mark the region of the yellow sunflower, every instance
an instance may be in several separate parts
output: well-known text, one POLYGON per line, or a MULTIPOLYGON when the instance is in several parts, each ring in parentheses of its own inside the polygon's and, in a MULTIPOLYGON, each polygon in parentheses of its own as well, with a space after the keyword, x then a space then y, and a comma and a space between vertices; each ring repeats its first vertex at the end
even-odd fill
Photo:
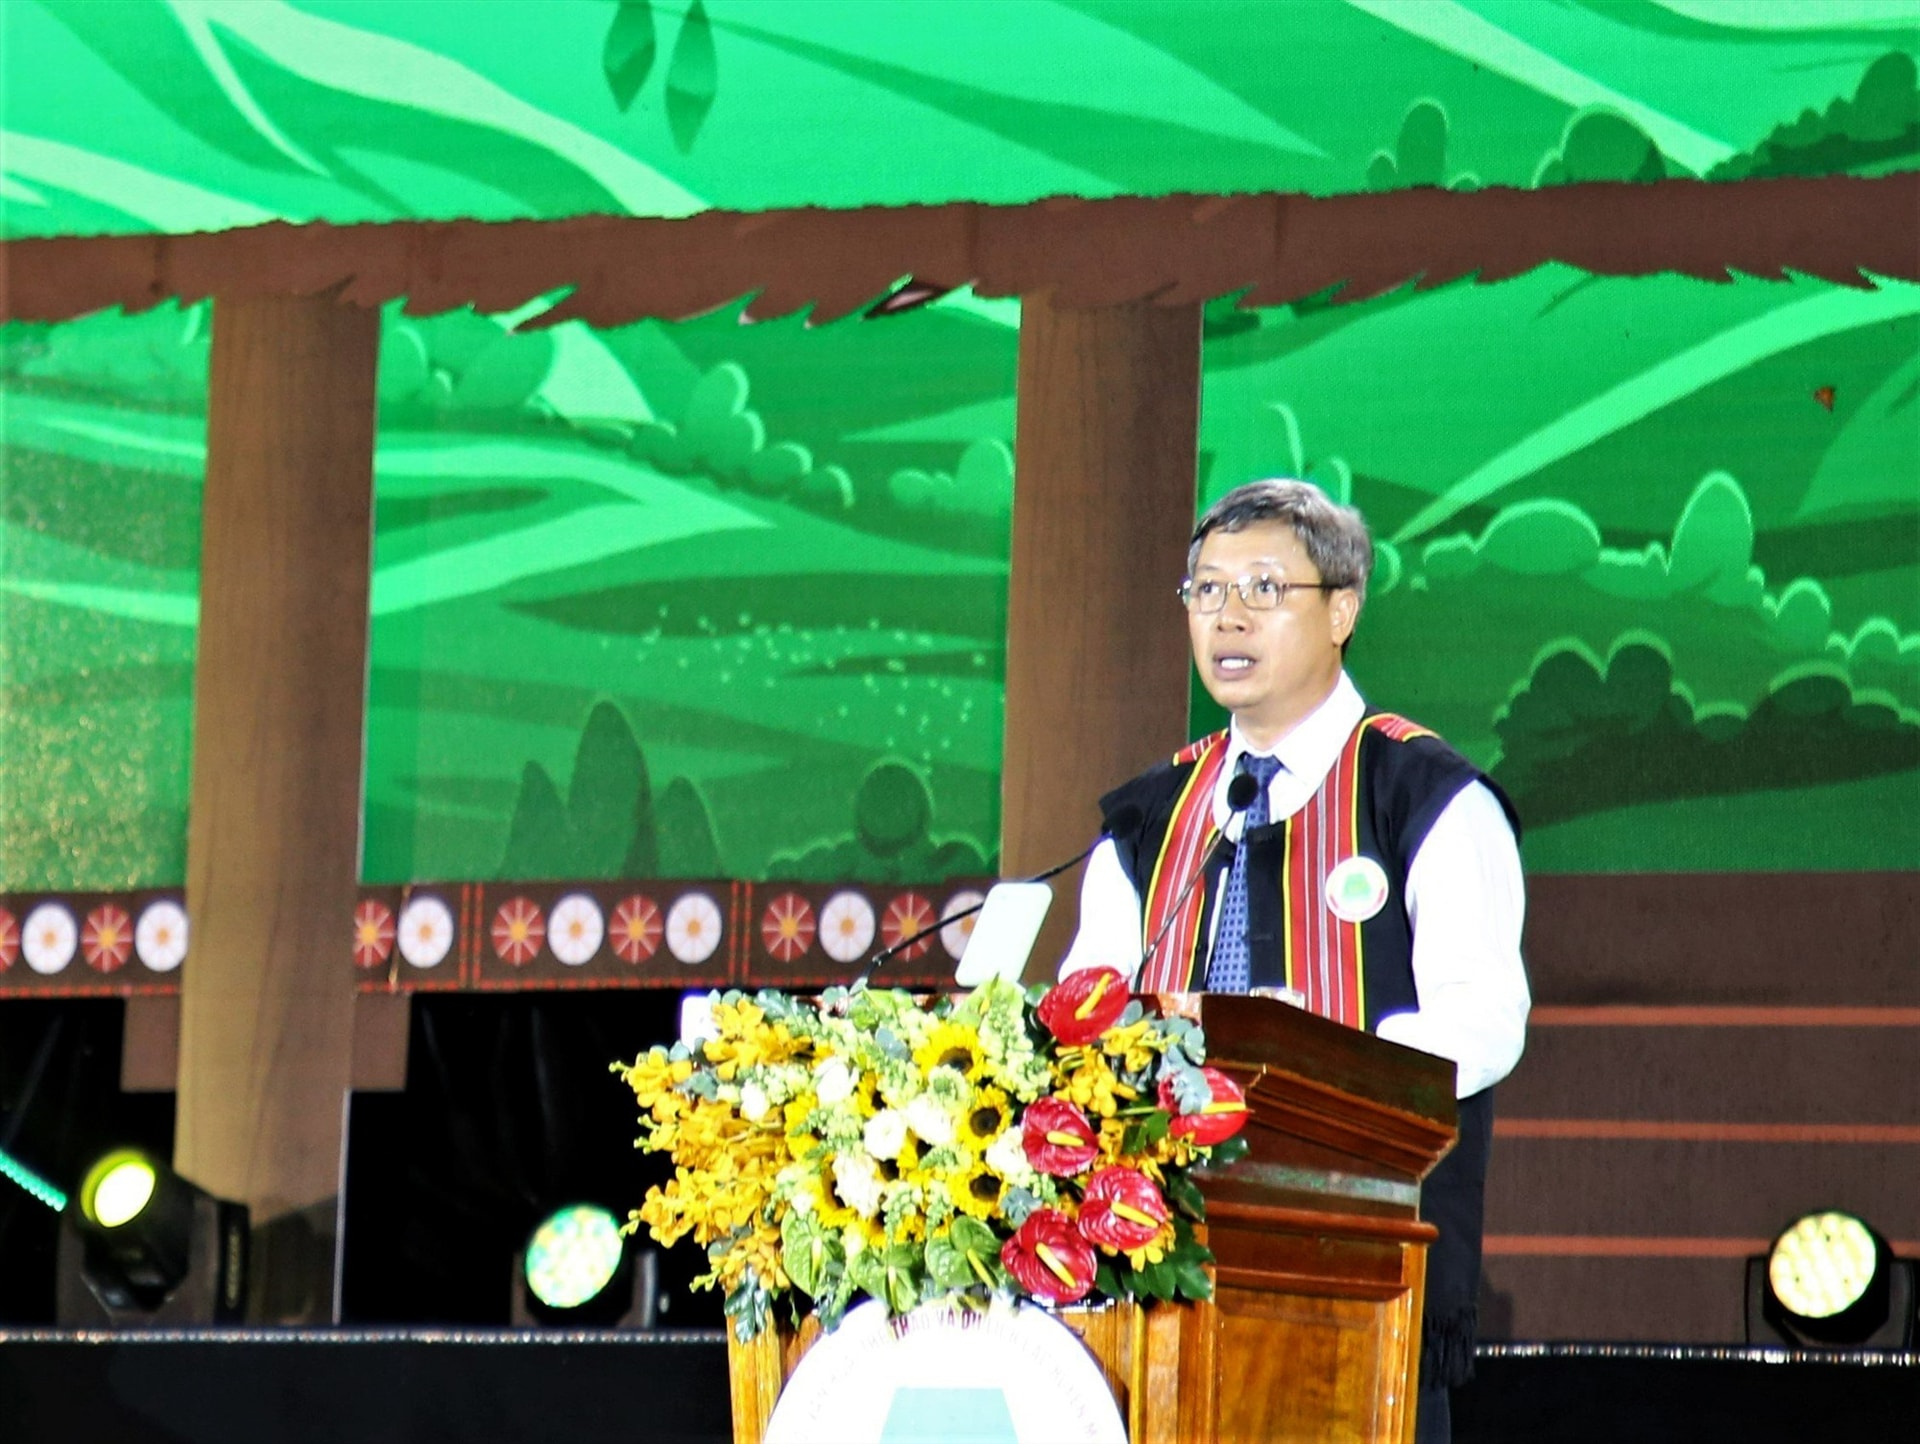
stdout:
POLYGON ((988 1085, 977 1090, 967 1108, 960 1114, 955 1140, 971 1153, 982 1154, 1012 1122, 1012 1112, 1005 1091, 988 1085))
POLYGON ((980 1038, 974 1028, 945 1019, 935 1026, 924 1043, 914 1051, 914 1061, 924 1077, 940 1066, 953 1067, 970 1081, 977 1081, 985 1069, 986 1061, 980 1038))
POLYGON ((1000 1207, 1007 1186, 1005 1182, 976 1160, 964 1171, 950 1175, 945 1182, 948 1196, 959 1211, 982 1221, 991 1219, 1000 1207))

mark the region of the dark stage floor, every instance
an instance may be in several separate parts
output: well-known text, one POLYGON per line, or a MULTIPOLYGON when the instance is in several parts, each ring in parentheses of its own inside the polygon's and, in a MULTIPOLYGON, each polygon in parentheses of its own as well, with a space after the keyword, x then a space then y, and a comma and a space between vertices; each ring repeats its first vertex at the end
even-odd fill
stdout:
MULTIPOLYGON (((9 1444, 260 1444, 286 1444, 564 1440, 571 1444, 729 1439, 725 1344, 719 1333, 529 1333, 414 1329, 190 1331, 116 1334, 0 1329, 0 1439, 9 1444)), ((1828 1441, 1873 1444, 1920 1439, 1920 1354, 1804 1355, 1771 1350, 1557 1344, 1488 1346, 1481 1351, 1478 1377, 1455 1402, 1455 1438, 1462 1444, 1608 1441, 1828 1441)))

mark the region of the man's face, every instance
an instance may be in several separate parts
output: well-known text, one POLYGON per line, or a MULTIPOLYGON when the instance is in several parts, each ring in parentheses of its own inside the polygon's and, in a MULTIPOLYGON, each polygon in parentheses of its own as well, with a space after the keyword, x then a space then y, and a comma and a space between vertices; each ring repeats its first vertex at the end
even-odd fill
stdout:
POLYGON ((1217 613, 1189 610, 1190 637, 1196 666, 1209 695, 1234 715, 1251 739, 1269 746, 1323 700, 1335 684, 1341 665, 1341 647, 1353 629, 1359 605, 1354 591, 1287 590, 1279 606, 1270 610, 1250 609, 1232 584, 1242 577, 1268 575, 1275 581, 1318 582, 1322 580, 1291 526, 1281 521, 1255 522, 1236 532, 1214 531, 1203 540, 1193 572, 1194 583, 1209 581, 1227 584, 1226 603, 1217 613))

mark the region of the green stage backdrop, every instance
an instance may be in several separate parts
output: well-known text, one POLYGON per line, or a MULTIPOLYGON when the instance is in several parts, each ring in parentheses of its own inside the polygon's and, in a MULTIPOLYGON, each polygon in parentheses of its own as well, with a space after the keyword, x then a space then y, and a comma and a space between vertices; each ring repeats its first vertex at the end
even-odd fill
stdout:
MULTIPOLYGON (((1920 161, 1913 7, 1847 1, 1724 7, 1693 0, 1542 3, 1056 4, 410 3, 8 3, 0 215, 8 236, 226 228, 260 221, 527 216, 1206 190, 1305 190, 1884 171, 1920 161)), ((683 324, 525 329, 555 297, 510 314, 384 318, 364 879, 650 876, 936 878, 995 865, 1018 304, 958 294, 896 317, 741 326, 738 306, 683 324)), ((1351 665, 1370 696, 1440 729, 1515 794, 1535 872, 1920 867, 1920 287, 1841 288, 1813 281, 1604 279, 1550 266, 1515 280, 1249 312, 1208 308, 1199 502, 1255 475, 1305 474, 1367 511, 1383 546, 1351 665)), ((183 878, 209 309, 175 307, 0 329, 0 885, 16 890, 177 885, 183 878)))

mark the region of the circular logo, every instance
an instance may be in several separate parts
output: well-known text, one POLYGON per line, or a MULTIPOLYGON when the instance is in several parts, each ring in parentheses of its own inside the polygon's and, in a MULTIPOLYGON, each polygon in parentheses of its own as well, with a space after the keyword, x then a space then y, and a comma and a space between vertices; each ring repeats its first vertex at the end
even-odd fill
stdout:
POLYGON ((1385 871, 1377 861, 1364 855, 1356 855, 1347 858, 1335 866, 1325 879, 1324 894, 1327 906, 1338 918, 1350 923, 1360 923, 1378 914, 1387 901, 1390 886, 1385 871))
POLYGON ((724 922, 719 907, 711 897, 701 892, 690 892, 677 899, 668 911, 665 930, 669 952, 684 965, 698 965, 710 959, 721 944, 724 922))
POLYGON ((817 927, 813 909, 806 899, 794 892, 784 892, 769 903, 761 922, 762 943, 774 958, 782 962, 794 962, 810 950, 815 940, 817 927))
POLYGON ((416 968, 429 969, 441 963, 452 949, 455 930, 453 915, 445 902, 437 896, 424 894, 413 897, 403 909, 398 923, 398 948, 405 961, 416 968))
POLYGON ((396 941, 396 924, 391 910, 377 899, 368 899, 358 905, 354 913, 353 952, 355 965, 366 970, 384 964, 391 955, 396 941))
POLYGON ((514 897, 498 909, 491 927, 491 941, 496 955, 511 966, 520 967, 531 963, 538 955, 545 941, 546 925, 540 908, 526 897, 514 897))
POLYGON ((598 903, 586 893, 571 893, 554 903, 548 924, 547 944, 556 959, 570 967, 584 965, 599 951, 605 936, 605 921, 598 903))
POLYGON ((629 964, 637 965, 651 958, 658 949, 664 934, 664 925, 661 913, 655 901, 644 894, 634 894, 624 899, 614 910, 611 936, 613 949, 619 958, 629 964))
POLYGON ((186 955, 189 933, 187 916, 179 903, 165 898, 150 904, 142 913, 134 932, 135 952, 145 966, 156 972, 170 972, 179 967, 186 955))
POLYGON ((977 911, 962 917, 955 916, 984 903, 984 895, 976 890, 967 889, 955 893, 947 902, 941 914, 942 919, 953 919, 944 923, 939 934, 942 945, 951 957, 957 962, 962 958, 973 934, 979 915, 977 911))
POLYGON ((821 1337, 801 1360, 780 1397, 763 1436, 767 1444, 789 1444, 828 1439, 851 1444, 883 1444, 890 1440, 957 1439, 1005 1441, 1009 1444, 1126 1444, 1126 1427, 1097 1361, 1075 1334, 1045 1310, 1028 1305, 994 1307, 983 1315, 965 1314, 937 1303, 890 1322, 881 1306, 870 1301, 849 1312, 835 1332, 821 1337))
POLYGON ((849 890, 836 893, 826 901, 821 910, 819 924, 819 944, 830 958, 839 963, 855 963, 865 954, 873 940, 877 925, 873 907, 861 893, 849 890))
POLYGON ((59 903, 47 902, 37 906, 28 914, 22 927, 21 951, 31 969, 42 976, 61 972, 73 958, 78 940, 78 928, 71 912, 59 903))

